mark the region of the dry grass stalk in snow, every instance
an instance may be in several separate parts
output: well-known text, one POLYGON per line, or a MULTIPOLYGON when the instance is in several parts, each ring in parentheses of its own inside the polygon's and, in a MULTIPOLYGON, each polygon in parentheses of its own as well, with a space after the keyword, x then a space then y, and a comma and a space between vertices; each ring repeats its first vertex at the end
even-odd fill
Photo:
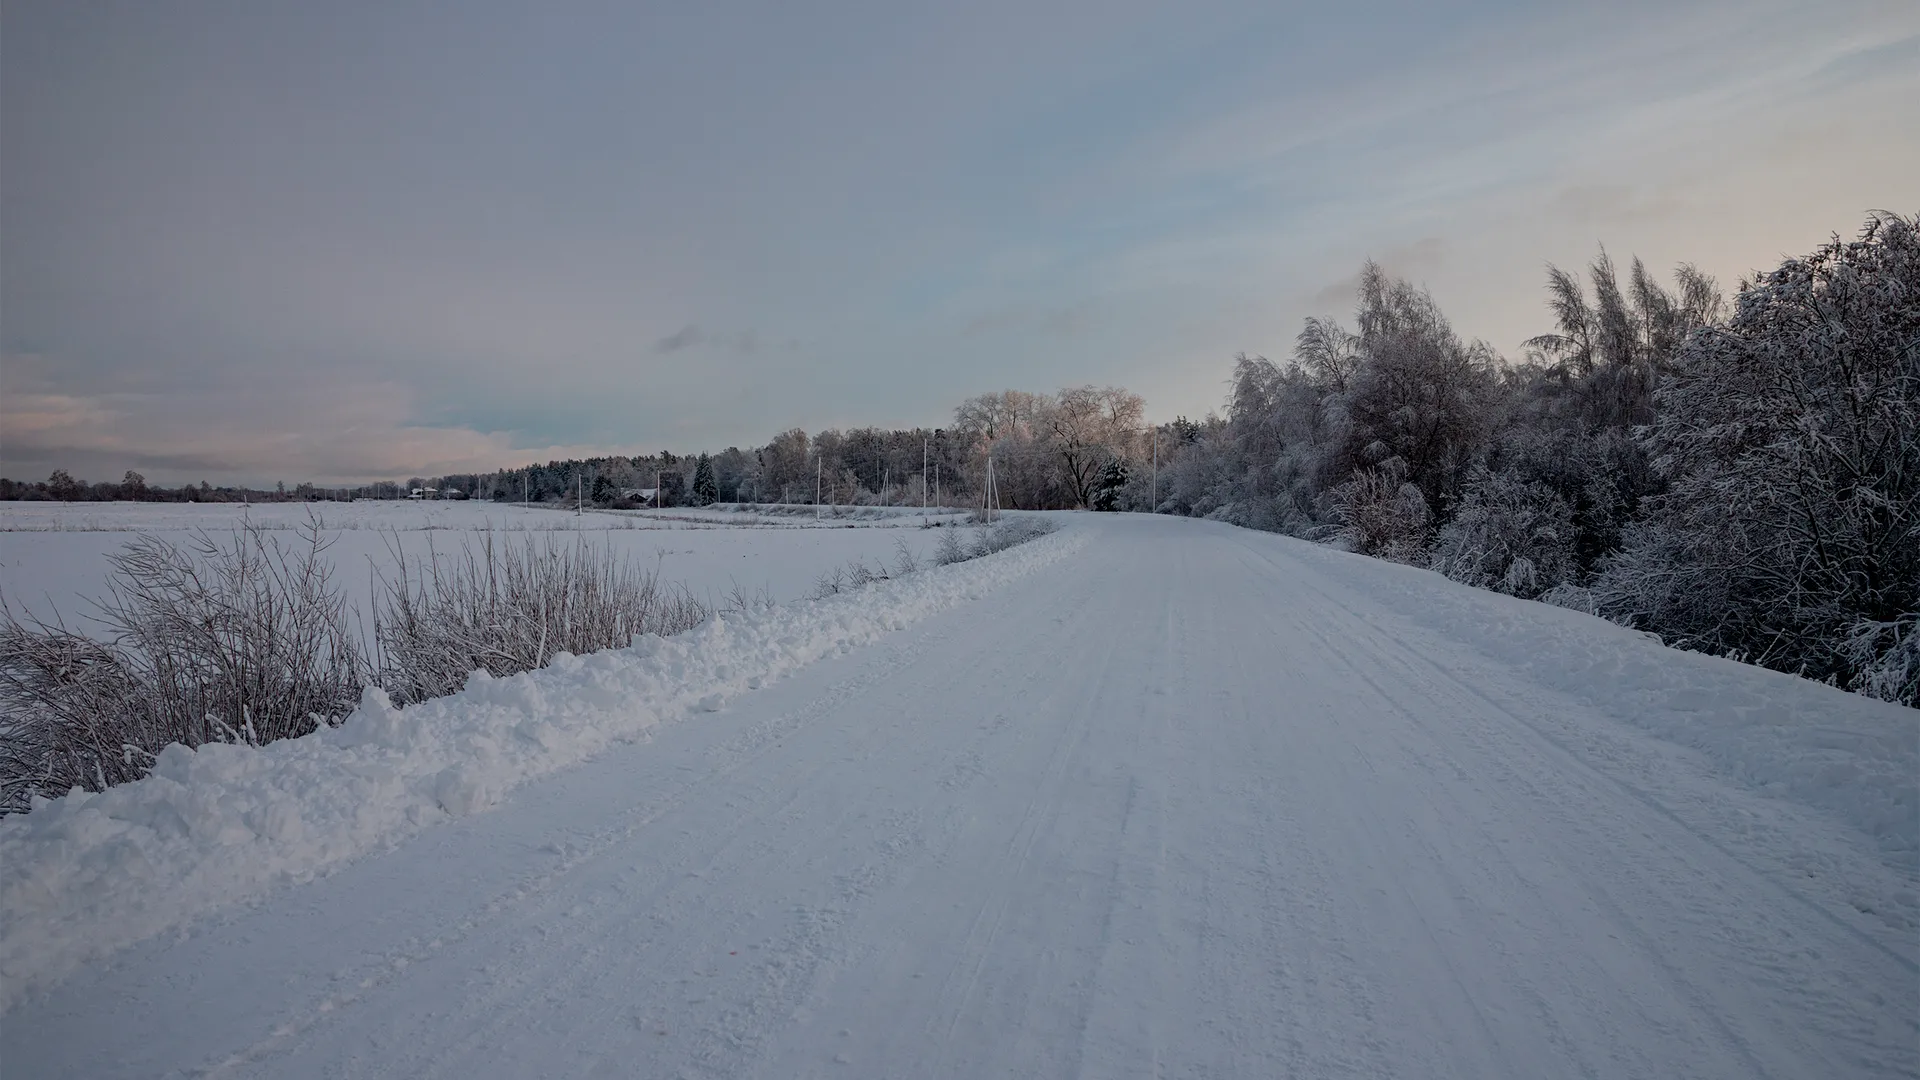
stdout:
POLYGON ((489 532, 447 557, 431 550, 424 561, 407 557, 397 543, 391 546, 397 569, 375 601, 380 684, 399 702, 413 702, 457 691, 475 669, 501 676, 542 667, 558 653, 584 654, 628 645, 638 635, 653 633, 666 636, 694 627, 709 614, 689 592, 661 585, 658 575, 583 539, 564 544, 551 535, 507 540, 489 532))
POLYGON ((26 809, 34 795, 57 796, 76 786, 93 790, 142 776, 156 753, 171 743, 241 742, 256 745, 306 733, 345 715, 357 703, 368 669, 332 580, 322 530, 312 521, 290 545, 261 529, 244 527, 223 540, 201 533, 186 549, 144 534, 110 557, 109 595, 92 618, 108 631, 103 640, 17 614, 8 605, 0 617, 0 812, 26 809))
MULTIPOLYGON (((95 791, 143 776, 163 748, 177 742, 193 748, 211 742, 261 745, 338 722, 353 710, 367 684, 381 684, 397 702, 415 702, 458 690, 475 668, 500 676, 543 667, 559 652, 582 654, 628 645, 637 634, 674 634, 700 623, 708 610, 683 589, 664 588, 653 573, 576 534, 573 540, 518 534, 510 541, 489 533, 454 556, 410 559, 394 541, 395 571, 376 600, 374 657, 368 657, 332 578, 323 526, 311 519, 290 543, 263 527, 244 526, 225 539, 201 534, 185 548, 142 534, 110 557, 109 595, 91 618, 107 632, 91 635, 0 607, 0 814, 28 809, 35 796, 56 797, 76 787, 95 791)), ((769 601, 741 593, 734 600, 743 610, 769 601)))

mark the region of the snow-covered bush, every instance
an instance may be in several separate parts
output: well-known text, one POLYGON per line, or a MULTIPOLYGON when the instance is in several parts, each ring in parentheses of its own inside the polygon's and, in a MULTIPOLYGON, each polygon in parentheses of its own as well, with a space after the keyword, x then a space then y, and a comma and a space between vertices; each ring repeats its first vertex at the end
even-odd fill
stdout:
POLYGON ((944 566, 961 562, 970 557, 956 529, 950 526, 941 530, 941 534, 936 546, 934 560, 937 565, 944 566))
POLYGON ((813 599, 822 599, 871 584, 876 582, 890 580, 893 576, 884 565, 869 566, 863 560, 855 559, 844 566, 831 569, 823 573, 816 581, 815 587, 811 595, 813 599))
POLYGON ((1472 499, 1472 489, 1490 475, 1504 475, 1517 482, 1536 486, 1558 497, 1566 507, 1568 526, 1561 535, 1568 542, 1572 565, 1541 587, 1548 588, 1562 580, 1586 581, 1604 557, 1620 549, 1625 529, 1644 497, 1661 489, 1661 483, 1646 454, 1625 430, 1614 428, 1589 430, 1557 419, 1516 424, 1496 441, 1488 451, 1485 466, 1474 473, 1458 511, 1464 513, 1472 499))
POLYGON ((978 557, 998 552, 1054 532, 1057 527, 1053 522, 1043 518, 1021 515, 1001 519, 991 526, 976 531, 972 546, 971 557, 978 557))
POLYGON ((1574 528, 1572 508, 1547 486, 1504 471, 1496 473, 1482 472, 1471 481, 1459 511, 1439 530, 1429 562, 1432 568, 1459 582, 1530 599, 1572 577, 1574 528))
POLYGON ((1909 613, 1899 619, 1885 623, 1866 620, 1856 623, 1844 646, 1844 654, 1855 669, 1849 689, 1868 697, 1920 706, 1920 613, 1909 613))
POLYGON ((1857 635, 1857 626, 1899 624, 1920 610, 1920 233, 1913 219, 1884 214, 1869 222, 1856 242, 1834 241, 1742 288, 1730 323, 1697 331, 1682 345, 1671 377, 1656 394, 1657 418, 1647 432, 1647 446, 1673 486, 1648 501, 1646 520, 1628 531, 1626 547, 1595 584, 1601 608, 1609 615, 1705 650, 1745 656, 1767 666, 1851 684, 1901 647, 1899 634, 1857 635))
POLYGON ((815 599, 819 599, 838 594, 849 587, 847 570, 843 567, 834 567, 822 573, 816 580, 814 589, 810 595, 815 599))
POLYGON ((500 677, 543 667, 559 652, 581 655, 627 645, 636 637, 649 633, 667 636, 693 627, 709 614, 686 590, 664 586, 655 573, 579 537, 567 544, 550 534, 511 542, 488 533, 463 546, 459 556, 412 561, 395 545, 396 573, 386 580, 375 615, 379 683, 396 701, 413 702, 457 691, 475 669, 500 677))
POLYGON ((1425 496, 1419 487, 1406 479, 1405 465, 1397 458, 1390 458, 1379 467, 1361 470, 1332 492, 1335 519, 1339 526, 1338 538, 1346 542, 1350 550, 1394 561, 1417 564, 1423 560, 1430 533, 1430 516, 1425 496))
POLYGON ((921 567, 920 560, 911 547, 903 537, 896 537, 895 544, 895 564, 894 569, 897 574, 903 576, 918 572, 921 567))
POLYGON ((0 812, 24 810, 34 795, 58 796, 77 786, 92 791, 142 776, 160 751, 173 742, 195 747, 212 742, 260 744, 307 733, 343 717, 357 704, 369 670, 333 582, 320 527, 311 520, 291 546, 260 528, 241 529, 223 540, 203 534, 186 550, 153 536, 140 536, 110 558, 109 596, 95 616, 106 632, 104 640, 17 616, 9 606, 0 615, 0 812))

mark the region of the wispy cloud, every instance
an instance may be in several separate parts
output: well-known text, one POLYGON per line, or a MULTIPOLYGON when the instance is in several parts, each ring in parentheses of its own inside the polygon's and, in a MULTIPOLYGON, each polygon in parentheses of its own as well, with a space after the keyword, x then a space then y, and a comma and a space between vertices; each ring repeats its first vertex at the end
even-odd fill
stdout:
POLYGON ((990 386, 1136 381, 1158 415, 1215 408, 1233 351, 1283 352, 1304 315, 1345 313, 1364 258, 1429 285, 1461 331, 1509 348, 1541 329, 1542 264, 1581 265, 1601 245, 1661 268, 1688 259, 1728 281, 1907 197, 1920 157, 1904 104, 1920 93, 1920 8, 1871 0, 1626 0, 1609 6, 1370 0, 1348 5, 989 3, 939 8, 608 9, 565 21, 479 4, 453 20, 403 5, 280 7, 241 19, 214 9, 8 5, 0 41, 0 220, 7 238, 0 349, 45 358, 34 375, 7 361, 0 471, 60 463, 107 472, 159 461, 254 479, 380 475, 533 456, 552 446, 745 446, 787 426, 938 422, 956 400, 990 386))

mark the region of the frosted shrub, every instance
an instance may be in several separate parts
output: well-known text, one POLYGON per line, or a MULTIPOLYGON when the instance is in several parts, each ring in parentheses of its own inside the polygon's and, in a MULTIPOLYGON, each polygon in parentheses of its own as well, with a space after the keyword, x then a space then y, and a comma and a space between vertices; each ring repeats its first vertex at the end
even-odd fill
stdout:
POLYGON ((1012 518, 1003 518, 991 526, 977 531, 973 543, 973 556, 977 557, 995 553, 1053 532, 1057 526, 1043 518, 1017 516, 1012 518))
POLYGON ((1572 510, 1563 499, 1543 485, 1526 481, 1508 473, 1482 473, 1473 480, 1458 512, 1438 533, 1429 565, 1455 581, 1531 599, 1568 579, 1574 571, 1572 510))
POLYGON ((895 573, 901 576, 905 576, 918 572, 921 567, 919 559, 904 537, 896 537, 895 546, 895 573))
POLYGON ((385 580, 375 615, 379 683, 398 701, 413 702, 457 691, 474 669, 502 676, 543 667, 560 651, 580 655, 626 645, 641 634, 671 635, 694 627, 709 614, 685 589, 663 586, 655 573, 579 537, 564 543, 552 533, 508 542, 488 533, 445 560, 431 552, 425 562, 411 560, 394 544, 395 575, 385 580))
POLYGON ((1338 537, 1346 541, 1353 551, 1395 561, 1417 564, 1423 560, 1431 526, 1425 497, 1418 487, 1405 480, 1404 466, 1390 458, 1382 467, 1357 471, 1352 478, 1333 491, 1334 517, 1339 526, 1338 537))
POLYGON ((810 595, 814 599, 821 599, 838 594, 848 587, 847 573, 844 567, 835 567, 821 574, 816 580, 814 589, 810 595))
POLYGON ((1856 670, 1849 688, 1868 697, 1920 707, 1920 614, 1909 614, 1890 622, 1860 621, 1849 635, 1843 651, 1856 670))
POLYGON ((940 538, 936 546, 934 560, 937 565, 945 566, 965 561, 969 556, 956 529, 948 527, 941 530, 940 538))
POLYGON ((1605 614, 1708 651, 1747 656, 1753 663, 1850 684, 1864 677, 1878 686, 1881 658, 1907 646, 1896 632, 1860 634, 1860 626, 1901 624, 1920 611, 1920 239, 1914 221, 1890 215, 1871 220, 1857 241, 1830 243, 1742 288, 1730 323, 1697 331, 1681 347, 1672 376, 1657 393, 1658 415, 1646 443, 1672 488, 1646 501, 1647 519, 1629 529, 1624 552, 1609 562, 1594 589, 1605 614))
POLYGON ((202 534, 186 549, 143 535, 110 557, 109 597, 93 617, 107 632, 104 640, 17 616, 9 606, 0 616, 0 811, 22 811, 34 795, 57 796, 76 786, 95 791, 142 776, 165 745, 234 742, 256 745, 306 733, 344 717, 357 703, 369 669, 333 584, 319 523, 310 521, 289 546, 259 528, 245 528, 222 540, 202 534))
POLYGON ((877 582, 890 580, 891 576, 883 565, 870 567, 856 558, 845 566, 829 570, 816 579, 815 587, 811 595, 813 599, 822 599, 877 582))

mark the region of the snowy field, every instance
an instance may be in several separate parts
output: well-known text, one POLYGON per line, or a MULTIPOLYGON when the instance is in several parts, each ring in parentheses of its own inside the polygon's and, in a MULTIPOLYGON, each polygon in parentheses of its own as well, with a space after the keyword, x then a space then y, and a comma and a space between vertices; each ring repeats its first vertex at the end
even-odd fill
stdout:
POLYGON ((311 514, 325 525, 339 588, 363 610, 380 570, 391 572, 394 544, 414 559, 431 551, 453 552, 482 534, 577 533, 657 569, 664 583, 683 585, 702 601, 720 601, 735 589, 785 602, 809 593, 820 575, 855 560, 893 564, 897 542, 904 540, 920 559, 932 552, 937 534, 919 528, 923 520, 958 523, 960 514, 922 516, 917 509, 845 508, 816 520, 810 508, 574 512, 550 508, 471 502, 362 501, 312 504, 0 503, 0 595, 37 616, 56 615, 83 630, 90 600, 102 594, 108 568, 105 558, 138 532, 152 533, 183 545, 201 531, 219 536, 245 524, 274 531, 290 543, 311 514))
POLYGON ((1661 644, 1586 615, 1462 587, 1435 574, 1206 521, 1072 514, 1061 532, 999 554, 494 681, 400 711, 373 693, 342 727, 266 747, 169 750, 151 778, 0 820, 0 1052, 10 1076, 668 1075, 791 1076, 1915 1077, 1920 1058, 1920 712, 1661 644))

